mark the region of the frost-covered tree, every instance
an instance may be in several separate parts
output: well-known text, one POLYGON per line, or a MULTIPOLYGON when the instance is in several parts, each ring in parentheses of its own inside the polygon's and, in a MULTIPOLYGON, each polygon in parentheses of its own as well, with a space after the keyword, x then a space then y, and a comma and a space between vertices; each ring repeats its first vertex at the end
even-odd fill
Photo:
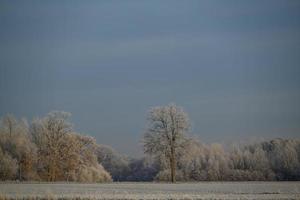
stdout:
POLYGON ((291 140, 277 138, 270 141, 263 142, 262 145, 263 150, 266 152, 267 157, 269 160, 271 167, 271 168, 274 172, 277 180, 299 180, 300 178, 300 156, 299 151, 300 145, 300 141, 299 139, 295 139, 291 140))
POLYGON ((4 116, 2 120, 2 127, 3 129, 1 130, 5 130, 10 138, 11 136, 12 138, 13 133, 15 130, 17 126, 17 120, 15 118, 12 114, 8 114, 4 116))
POLYGON ((37 170, 42 180, 53 181, 64 181, 97 182, 108 181, 112 180, 109 173, 105 171, 101 164, 97 162, 96 149, 96 142, 94 138, 78 134, 73 131, 71 124, 69 121, 70 113, 54 111, 49 113, 45 118, 34 120, 31 125, 31 133, 33 142, 37 145, 38 149, 37 163, 37 170))
POLYGON ((49 181, 56 181, 60 179, 62 171, 62 164, 64 156, 63 156, 66 148, 65 144, 68 134, 72 132, 72 127, 69 121, 70 113, 63 112, 57 111, 53 111, 48 114, 45 118, 35 120, 32 125, 31 130, 32 135, 39 149, 39 153, 38 164, 40 174, 49 181))
POLYGON ((129 176, 129 170, 130 172, 129 165, 129 159, 115 150, 111 147, 107 145, 97 145, 96 148, 96 153, 99 163, 101 163, 106 170, 110 173, 114 181, 123 181, 127 180, 127 176, 129 176))
POLYGON ((184 149, 187 145, 189 140, 187 134, 189 127, 189 119, 187 114, 182 108, 177 106, 174 104, 170 104, 166 106, 153 107, 150 111, 148 115, 148 126, 145 134, 143 139, 144 147, 144 153, 152 155, 165 158, 169 166, 170 178, 171 182, 175 182, 176 180, 177 156, 183 148, 184 149))
POLYGON ((12 115, 4 116, 0 121, 0 180, 15 180, 17 179, 21 181, 30 180, 57 181, 67 181, 94 182, 111 181, 110 175, 97 160, 96 151, 96 142, 94 138, 77 133, 73 131, 68 118, 71 114, 56 111, 50 113, 44 118, 35 118, 29 127, 26 119, 18 120, 12 115))
POLYGON ((4 181, 7 180, 13 180, 17 177, 17 173, 18 167, 17 160, 12 158, 8 153, 4 153, 0 147, 0 180, 4 181))
POLYGON ((106 182, 112 180, 110 175, 97 160, 96 148, 97 148, 96 140, 89 136, 85 136, 74 133, 70 135, 73 139, 73 143, 66 149, 70 151, 65 155, 66 164, 70 163, 74 166, 68 166, 64 171, 74 176, 68 178, 67 180, 85 182, 106 182))
POLYGON ((16 178, 20 180, 33 180, 38 179, 36 172, 35 166, 36 162, 36 145, 32 142, 29 133, 29 129, 26 119, 18 120, 12 115, 7 115, 1 120, 0 133, 0 146, 4 154, 10 157, 16 161, 17 165, 17 174, 16 178))

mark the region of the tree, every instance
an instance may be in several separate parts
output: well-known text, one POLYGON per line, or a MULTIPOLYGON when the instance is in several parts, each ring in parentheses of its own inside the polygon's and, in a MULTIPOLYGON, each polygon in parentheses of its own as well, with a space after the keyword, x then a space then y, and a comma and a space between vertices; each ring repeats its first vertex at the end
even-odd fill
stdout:
POLYGON ((106 145, 96 145, 96 153, 98 161, 111 175, 114 181, 125 181, 130 172, 129 169, 129 159, 125 156, 119 153, 111 147, 106 145))
POLYGON ((0 147, 0 180, 3 181, 8 180, 12 180, 16 178, 17 174, 18 167, 17 160, 12 158, 8 153, 3 153, 2 149, 0 147))
POLYGON ((2 119, 2 123, 5 128, 6 126, 7 131, 9 136, 12 137, 12 136, 14 129, 17 125, 17 121, 13 115, 12 114, 8 114, 2 119))
POLYGON ((164 157, 169 165, 170 174, 171 182, 175 182, 176 180, 177 157, 179 154, 181 149, 184 149, 187 145, 189 140, 186 134, 189 129, 189 119, 187 113, 180 107, 178 107, 174 104, 170 104, 166 106, 156 107, 151 109, 148 115, 148 121, 149 123, 143 140, 144 146, 144 152, 147 154, 154 155, 160 157, 164 157))
MULTIPOLYGON (((64 154, 65 158, 66 167, 64 170, 68 175, 73 175, 70 180, 72 181, 89 182, 99 182, 110 181, 112 180, 110 175, 97 160, 96 149, 97 148, 96 141, 93 137, 88 136, 84 136, 76 133, 69 134, 70 139, 68 141, 66 145, 66 150, 70 152, 64 154)), ((69 177, 66 178, 69 180, 69 177)))
POLYGON ((1 121, 0 126, 0 146, 5 154, 13 159, 17 162, 17 174, 16 178, 20 180, 34 180, 38 178, 36 172, 34 168, 36 155, 36 146, 32 142, 29 135, 28 123, 25 119, 17 120, 13 115, 9 114, 4 117, 1 121))
POLYGON ((42 180, 53 181, 68 181, 91 182, 96 182, 111 181, 110 175, 97 160, 96 151, 96 141, 94 138, 73 132, 69 119, 70 113, 54 111, 48 114, 44 119, 35 119, 31 125, 30 130, 33 142, 37 145, 37 171, 42 180))
POLYGON ((52 111, 43 119, 37 119, 32 123, 31 132, 34 141, 39 149, 38 150, 39 155, 38 162, 39 167, 38 171, 42 172, 41 173, 43 177, 49 181, 56 181, 60 179, 62 171, 62 166, 64 155, 66 148, 65 142, 67 139, 68 134, 72 132, 72 127, 68 120, 70 113, 56 111, 52 111))

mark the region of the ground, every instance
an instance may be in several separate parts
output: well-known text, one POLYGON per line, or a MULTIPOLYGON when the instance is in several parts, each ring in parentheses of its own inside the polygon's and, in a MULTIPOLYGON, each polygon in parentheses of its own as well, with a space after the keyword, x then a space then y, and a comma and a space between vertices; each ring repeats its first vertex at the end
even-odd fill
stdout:
POLYGON ((95 199, 273 199, 300 199, 300 182, 201 182, 197 183, 178 183, 174 184, 164 183, 116 183, 94 184, 60 183, 0 183, 0 197, 7 197, 11 199, 20 199, 32 197, 45 197, 55 199, 59 198, 70 199, 78 198, 95 199))

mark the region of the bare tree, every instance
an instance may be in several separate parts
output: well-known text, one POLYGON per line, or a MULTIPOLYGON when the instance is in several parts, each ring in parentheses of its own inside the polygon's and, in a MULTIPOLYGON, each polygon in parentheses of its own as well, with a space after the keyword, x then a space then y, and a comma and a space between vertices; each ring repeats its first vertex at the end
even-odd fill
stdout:
POLYGON ((39 149, 39 156, 38 160, 41 167, 41 171, 43 171, 48 181, 54 181, 59 180, 60 174, 63 171, 61 170, 63 159, 63 155, 65 151, 65 142, 67 139, 68 134, 72 132, 72 127, 68 120, 70 113, 63 112, 57 111, 52 111, 43 119, 34 121, 31 128, 31 133, 34 141, 37 145, 39 149))
POLYGON ((96 154, 96 140, 91 137, 79 134, 73 131, 69 119, 70 113, 54 111, 48 114, 44 119, 35 119, 32 123, 30 129, 32 139, 38 148, 37 153, 37 170, 42 180, 53 181, 64 181, 97 182, 110 181, 111 177, 98 161, 96 154))
POLYGON ((163 156, 169 164, 171 180, 172 183, 176 181, 177 156, 181 149, 184 149, 188 143, 188 138, 186 134, 189 129, 189 119, 187 113, 180 107, 178 107, 174 104, 168 104, 170 105, 159 107, 155 107, 150 110, 148 117, 148 121, 149 123, 143 140, 145 153, 161 157, 163 156))
POLYGON ((11 114, 7 114, 2 120, 3 125, 5 126, 7 130, 10 137, 12 137, 13 131, 15 131, 14 129, 17 125, 17 121, 13 115, 11 114))

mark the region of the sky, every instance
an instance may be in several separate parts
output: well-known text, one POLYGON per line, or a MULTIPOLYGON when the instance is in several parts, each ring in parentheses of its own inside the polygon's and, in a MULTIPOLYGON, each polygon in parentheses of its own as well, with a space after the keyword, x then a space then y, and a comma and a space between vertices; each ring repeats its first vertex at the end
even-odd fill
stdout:
POLYGON ((274 0, 206 1, 146 0, 60 1, 20 1, 0 0, 0 116, 11 113, 18 117, 34 118, 44 116, 52 110, 62 110, 72 113, 71 120, 76 131, 96 137, 98 143, 110 145, 120 152, 134 156, 142 156, 141 139, 145 131, 147 111, 153 106, 166 105, 172 102, 184 108, 191 120, 191 133, 207 143, 216 142, 228 142, 236 140, 247 140, 251 138, 273 138, 278 137, 299 138, 300 134, 300 0, 274 0))

